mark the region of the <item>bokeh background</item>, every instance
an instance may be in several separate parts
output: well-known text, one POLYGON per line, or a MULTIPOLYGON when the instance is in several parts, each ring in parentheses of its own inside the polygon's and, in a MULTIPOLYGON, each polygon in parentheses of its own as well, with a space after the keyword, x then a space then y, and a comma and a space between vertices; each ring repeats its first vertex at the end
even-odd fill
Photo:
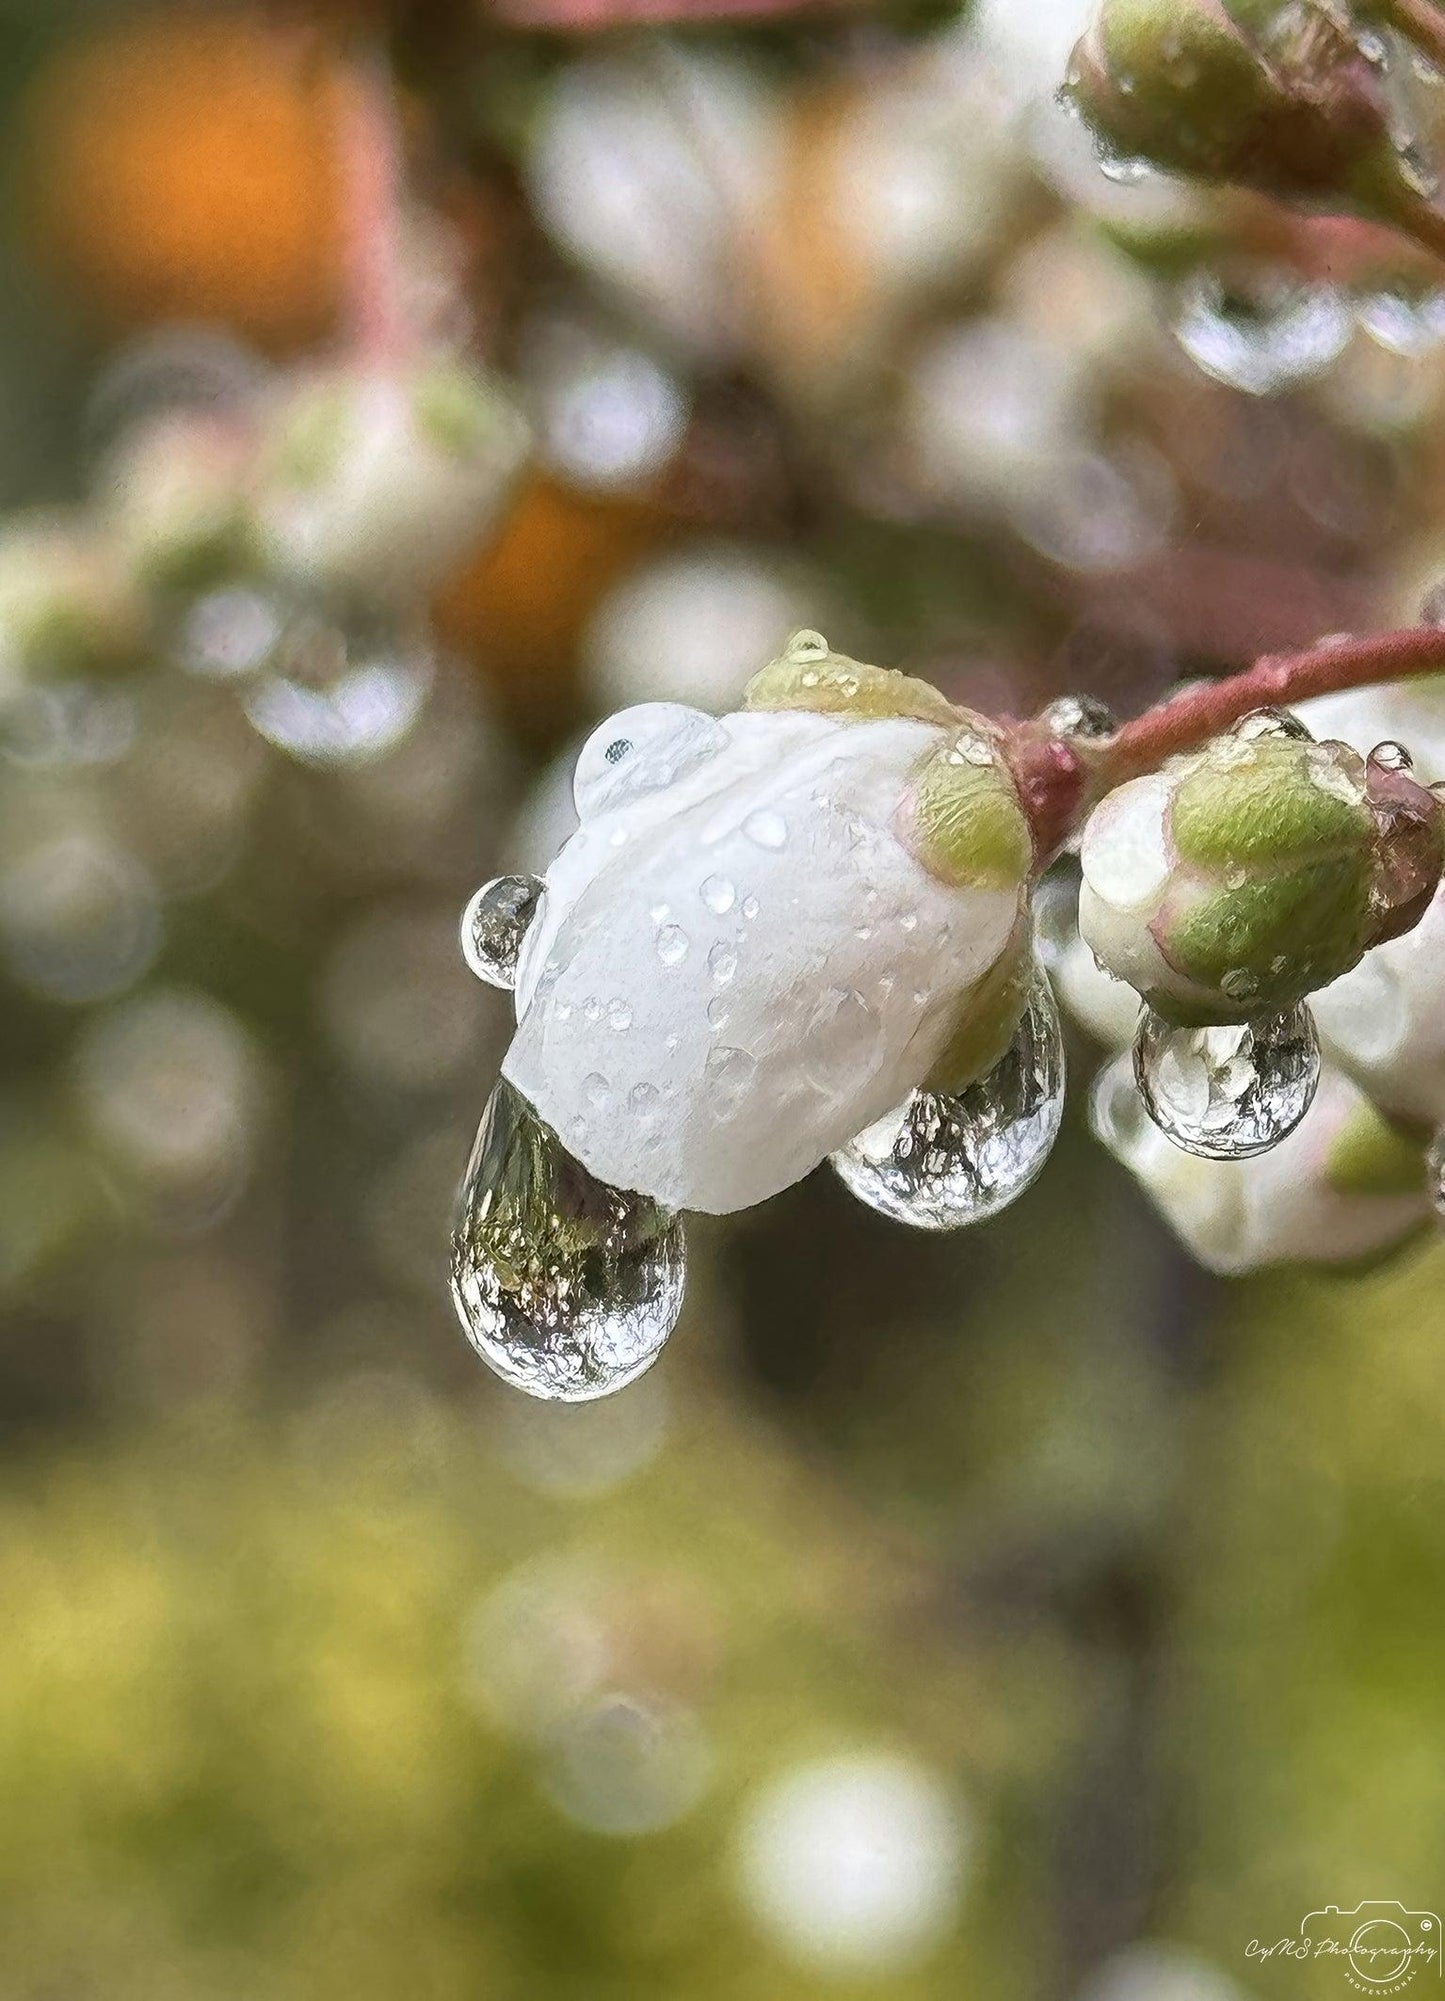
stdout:
MULTIPOLYGON (((998 1224, 948 1240, 917 1239, 856 1208, 825 1173, 754 1214, 695 1229, 688 1310, 659 1366, 615 1401, 572 1411, 529 1404, 492 1381, 460 1338, 444 1286, 450 1202, 507 1033, 506 1002, 468 977, 455 944, 465 898, 501 867, 541 867, 568 830, 567 751, 610 709, 658 697, 724 708, 794 624, 1015 713, 1069 690, 1137 709, 1179 678, 1415 607, 1445 565, 1445 290, 1384 235, 1101 169, 1054 95, 1083 10, 1076 0, 824 9, 727 25, 617 23, 602 0, 126 9, 102 0, 5 0, 0 10, 0 642, 7 649, 38 525, 111 533, 157 424, 228 417, 316 355, 346 366, 348 190, 339 106, 387 50, 408 171, 404 250, 431 326, 485 359, 528 415, 537 447, 476 549, 372 651, 292 682, 247 653, 269 596, 199 595, 167 630, 75 671, 31 676, 6 706, 0 755, 0 1991, 15 2001, 807 2001, 839 1993, 888 2000, 1221 2001, 1334 1992, 1342 1974, 1247 1957, 1324 1904, 1445 1902, 1441 1258, 1428 1248, 1371 1277, 1214 1282, 1190 1267, 1082 1127, 1091 1048, 1075 1040, 1070 1127, 1042 1184, 998 1224)), ((1429 136, 1435 85, 1408 76, 1429 136)))

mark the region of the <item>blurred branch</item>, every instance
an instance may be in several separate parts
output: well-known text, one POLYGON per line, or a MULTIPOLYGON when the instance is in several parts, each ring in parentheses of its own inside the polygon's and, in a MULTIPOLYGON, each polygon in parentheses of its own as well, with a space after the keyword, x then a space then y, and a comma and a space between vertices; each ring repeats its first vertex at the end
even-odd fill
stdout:
POLYGON ((804 15, 855 11, 856 0, 494 0, 493 15, 508 27, 591 34, 620 26, 703 24, 711 22, 786 19, 804 15))

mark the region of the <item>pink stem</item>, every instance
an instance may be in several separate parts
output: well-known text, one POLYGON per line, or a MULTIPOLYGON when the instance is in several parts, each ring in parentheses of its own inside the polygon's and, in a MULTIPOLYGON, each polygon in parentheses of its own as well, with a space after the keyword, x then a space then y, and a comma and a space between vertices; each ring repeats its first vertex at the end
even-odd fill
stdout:
POLYGON ((355 68, 345 102, 342 154, 346 198, 348 313, 353 351, 362 362, 381 369, 396 363, 413 345, 413 332, 405 307, 405 288, 402 276, 402 199, 404 162, 394 93, 385 59, 377 54, 355 68))
POLYGON ((1223 732, 1254 709, 1275 706, 1289 707, 1318 696, 1445 671, 1445 629, 1429 626, 1325 644, 1299 654, 1267 656, 1239 675, 1190 688, 1130 723, 1101 746, 1090 789, 1092 796, 1158 767, 1167 757, 1197 746, 1223 732))

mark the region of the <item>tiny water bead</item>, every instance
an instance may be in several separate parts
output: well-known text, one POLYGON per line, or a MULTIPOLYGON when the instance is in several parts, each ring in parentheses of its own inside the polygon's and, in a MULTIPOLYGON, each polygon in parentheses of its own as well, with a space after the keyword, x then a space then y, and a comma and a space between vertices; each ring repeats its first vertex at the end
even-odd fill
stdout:
POLYGON ((507 992, 515 988, 520 954, 526 933, 535 916, 545 885, 535 876, 502 876, 480 887, 468 904, 461 923, 461 948, 468 967, 480 980, 507 992))
POLYGON ((1376 744, 1369 756, 1369 763, 1377 769, 1396 774, 1410 774, 1415 766, 1413 756, 1406 747, 1396 741, 1389 740, 1376 744))
POLYGON ((465 1333, 483 1360, 509 1384, 543 1400, 588 1402, 621 1389, 645 1372, 664 1346, 681 1312, 686 1277, 682 1221, 645 1196, 600 1183, 574 1158, 505 1078, 497 1084, 482 1120, 462 1188, 452 1246, 451 1291, 465 1333))
POLYGON ((1264 707, 1248 712, 1233 725, 1232 734, 1247 743, 1270 739, 1289 739, 1299 741, 1313 741, 1312 733, 1305 724, 1290 712, 1276 707, 1264 707))
POLYGON ((1303 1004, 1286 1011, 1237 1024, 1194 1028, 1172 1025, 1151 1009, 1144 1011, 1134 1049, 1134 1074, 1148 1114, 1163 1133, 1183 1150, 1210 1160, 1240 1160, 1268 1151, 1297 1127, 1312 1103, 1320 1073, 1320 1049, 1312 1014, 1303 1004))
POLYGON ((1053 734, 1061 737, 1090 741, 1107 739, 1117 732, 1118 722, 1114 712, 1103 702, 1091 696, 1070 694, 1057 698, 1045 707, 1041 719, 1053 734))
POLYGON ((833 1166, 849 1190, 870 1208, 915 1228, 943 1232, 983 1221, 1002 1211, 1032 1184, 1044 1167, 1058 1134, 1064 1105, 1065 1055, 1059 1014, 1048 980, 1039 974, 1009 1051, 991 1073, 955 1096, 919 1090, 900 1110, 875 1124, 831 1158, 833 1166))
POLYGON ((1324 372, 1341 356, 1350 338, 1354 320, 1343 294, 1328 284, 1296 283, 1262 271, 1252 275, 1244 285, 1227 285, 1215 274, 1204 274, 1188 282, 1181 292, 1174 330, 1179 345, 1204 373, 1244 393, 1266 397, 1324 372))

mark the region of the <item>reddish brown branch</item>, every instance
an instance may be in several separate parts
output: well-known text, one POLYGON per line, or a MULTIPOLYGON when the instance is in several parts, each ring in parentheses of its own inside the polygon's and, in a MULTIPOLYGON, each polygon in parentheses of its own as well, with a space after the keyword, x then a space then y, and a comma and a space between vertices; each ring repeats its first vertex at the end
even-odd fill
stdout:
POLYGON ((1431 627, 1408 629, 1316 647, 1300 654, 1268 656, 1241 674, 1193 687, 1128 724, 1105 746, 1097 767, 1096 792, 1157 768, 1169 756, 1194 747, 1223 732, 1252 710, 1274 706, 1289 707, 1317 696, 1445 671, 1445 629, 1431 627))

